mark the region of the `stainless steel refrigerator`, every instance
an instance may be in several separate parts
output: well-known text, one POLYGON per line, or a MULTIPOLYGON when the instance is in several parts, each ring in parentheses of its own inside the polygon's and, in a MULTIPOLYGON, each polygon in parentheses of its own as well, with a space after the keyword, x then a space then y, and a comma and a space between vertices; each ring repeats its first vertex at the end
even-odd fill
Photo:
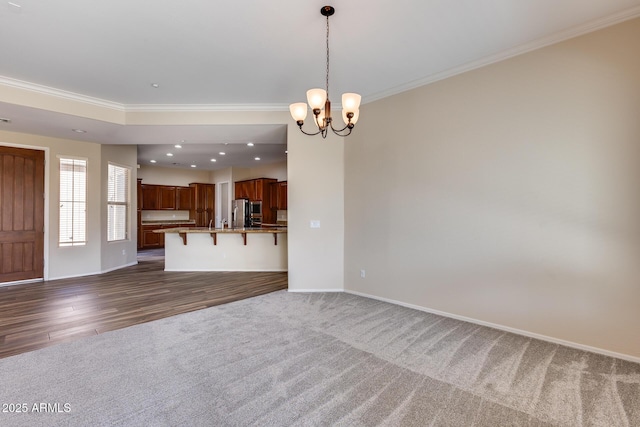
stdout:
POLYGON ((243 228, 251 226, 251 219, 250 204, 248 199, 237 199, 232 201, 232 228, 243 228))

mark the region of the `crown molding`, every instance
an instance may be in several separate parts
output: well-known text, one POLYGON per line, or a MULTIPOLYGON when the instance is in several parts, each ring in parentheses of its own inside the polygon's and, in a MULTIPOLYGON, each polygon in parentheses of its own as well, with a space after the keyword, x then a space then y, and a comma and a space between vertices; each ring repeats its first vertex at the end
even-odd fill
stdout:
POLYGON ((462 65, 448 70, 419 79, 364 97, 363 96, 362 104, 371 102, 407 91, 448 78, 529 52, 583 35, 636 18, 640 16, 640 5, 618 13, 583 24, 515 47, 462 65))
POLYGON ((289 106, 282 104, 130 104, 125 106, 125 112, 265 112, 276 111, 274 112, 288 111, 289 106))
POLYGON ((69 100, 99 107, 111 109, 120 112, 124 112, 125 109, 123 104, 79 94, 20 80, 6 77, 0 75, 0 85, 6 86, 35 93, 49 96, 61 99, 69 100))
MULTIPOLYGON (((640 16, 640 5, 615 14, 586 23, 533 41, 453 68, 445 71, 428 76, 363 97, 362 103, 364 104, 404 92, 498 62, 535 50, 633 19, 640 16)), ((6 86, 63 99, 69 100, 126 113, 131 112, 243 112, 288 111, 288 105, 278 104, 129 104, 123 104, 32 83, 7 77, 0 76, 0 86, 6 86)))
POLYGON ((0 85, 58 98, 110 109, 125 113, 130 112, 243 112, 288 111, 289 106, 284 104, 173 104, 122 104, 98 98, 91 97, 42 85, 2 76, 0 76, 0 85))

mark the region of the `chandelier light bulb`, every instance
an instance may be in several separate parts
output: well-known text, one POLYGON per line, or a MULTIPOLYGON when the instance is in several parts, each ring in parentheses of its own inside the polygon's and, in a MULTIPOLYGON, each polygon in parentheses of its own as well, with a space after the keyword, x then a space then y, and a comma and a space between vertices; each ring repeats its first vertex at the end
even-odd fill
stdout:
POLYGON ((327 94, 326 90, 318 88, 314 88, 307 91, 307 97, 308 103, 312 110, 318 109, 322 109, 324 106, 327 98, 327 94))
POLYGON ((303 102, 299 102, 301 103, 295 103, 290 105, 290 111, 293 118, 296 122, 303 121, 305 120, 308 112, 307 109, 307 104, 303 102))
POLYGON ((361 100, 361 95, 354 93, 344 93, 342 96, 342 108, 348 112, 354 112, 359 109, 360 104, 361 100))

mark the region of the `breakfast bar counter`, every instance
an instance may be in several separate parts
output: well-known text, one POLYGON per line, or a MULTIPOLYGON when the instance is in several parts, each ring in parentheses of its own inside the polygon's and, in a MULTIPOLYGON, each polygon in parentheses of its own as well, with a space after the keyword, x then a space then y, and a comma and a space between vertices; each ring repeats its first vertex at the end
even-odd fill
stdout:
POLYGON ((165 271, 287 271, 287 227, 261 228, 213 229, 202 227, 176 227, 172 228, 153 230, 157 233, 165 233, 165 271))

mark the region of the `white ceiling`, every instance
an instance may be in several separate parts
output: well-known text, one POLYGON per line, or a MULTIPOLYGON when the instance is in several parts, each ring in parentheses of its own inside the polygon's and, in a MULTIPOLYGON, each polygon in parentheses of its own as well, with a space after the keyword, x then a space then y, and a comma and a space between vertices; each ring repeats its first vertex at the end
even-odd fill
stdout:
MULTIPOLYGON (((290 103, 304 100, 306 89, 324 86, 325 60, 325 19, 319 12, 327 0, 277 0, 268 2, 172 0, 120 0, 98 1, 76 0, 11 0, 0 5, 0 85, 46 90, 108 103, 124 111, 149 109, 178 110, 188 107, 200 110, 285 110, 290 103)), ((331 3, 337 12, 330 20, 331 63, 330 90, 335 105, 343 91, 362 93, 364 104, 453 74, 640 15, 640 0, 394 0, 344 0, 331 3)), ((138 144, 142 162, 167 150, 165 145, 185 140, 184 146, 193 145, 189 155, 207 159, 225 143, 246 149, 246 142, 255 142, 250 159, 263 148, 265 160, 279 151, 283 161, 286 126, 125 126, 10 104, 0 101, 0 117, 11 118, 12 124, 0 124, 1 129, 104 143, 138 144), (73 134, 72 128, 85 129, 86 134, 73 134)))

